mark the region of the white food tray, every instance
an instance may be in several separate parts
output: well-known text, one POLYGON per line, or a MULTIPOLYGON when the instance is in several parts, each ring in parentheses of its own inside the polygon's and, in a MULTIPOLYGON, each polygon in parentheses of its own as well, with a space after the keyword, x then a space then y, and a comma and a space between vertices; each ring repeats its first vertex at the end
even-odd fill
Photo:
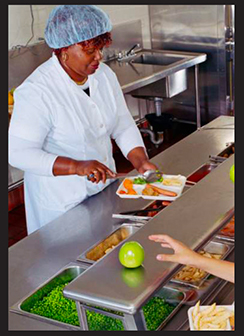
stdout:
MULTIPOLYGON (((188 317, 190 329, 192 331, 202 331, 200 330, 196 330, 193 323, 192 313, 195 307, 194 305, 193 307, 189 308, 188 311, 188 317)), ((234 310, 234 304, 230 305, 216 305, 216 308, 222 308, 222 307, 226 309, 231 311, 232 313, 234 310)), ((199 310, 200 312, 206 309, 211 306, 204 305, 206 306, 199 306, 199 310)), ((229 319, 227 321, 227 326, 225 330, 232 330, 231 327, 229 319)), ((211 330, 210 328, 209 330, 211 330)))
MULTIPOLYGON (((150 183, 150 185, 153 185, 166 190, 172 191, 177 193, 177 196, 174 197, 162 195, 155 196, 151 196, 143 195, 141 191, 145 188, 146 184, 140 185, 142 184, 133 184, 133 188, 137 193, 137 195, 132 195, 120 194, 119 191, 121 190, 128 191, 124 188, 123 183, 125 179, 121 182, 121 183, 116 192, 117 195, 122 198, 136 199, 142 197, 140 198, 151 200, 162 200, 173 201, 178 198, 181 194, 186 182, 186 177, 181 175, 165 175, 164 173, 163 178, 165 179, 172 178, 176 178, 182 183, 181 186, 167 186, 165 185, 161 182, 150 183)), ((125 178, 133 181, 134 179, 138 177, 139 176, 130 176, 130 177, 125 178)))

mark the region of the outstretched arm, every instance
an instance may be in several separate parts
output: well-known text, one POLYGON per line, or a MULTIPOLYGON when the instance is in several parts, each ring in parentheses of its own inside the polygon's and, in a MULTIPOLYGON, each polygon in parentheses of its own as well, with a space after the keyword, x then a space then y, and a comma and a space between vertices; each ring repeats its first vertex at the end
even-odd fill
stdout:
POLYGON ((228 281, 234 283, 234 275, 235 271, 234 267, 234 263, 223 260, 219 260, 205 257, 192 250, 185 245, 181 242, 167 235, 161 234, 154 235, 150 235, 149 238, 150 240, 161 243, 161 247, 170 248, 174 250, 174 254, 159 254, 156 258, 160 261, 167 261, 176 262, 181 264, 193 266, 201 269, 209 273, 228 281))

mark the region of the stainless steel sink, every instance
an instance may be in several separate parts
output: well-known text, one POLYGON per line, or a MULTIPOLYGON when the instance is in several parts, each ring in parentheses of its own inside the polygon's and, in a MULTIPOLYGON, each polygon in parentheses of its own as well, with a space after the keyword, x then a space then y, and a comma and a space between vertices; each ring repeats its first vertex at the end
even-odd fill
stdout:
POLYGON ((130 64, 140 64, 143 66, 158 66, 163 67, 166 69, 171 70, 170 74, 164 78, 151 84, 142 87, 138 89, 134 90, 129 93, 136 98, 144 98, 153 97, 170 98, 182 92, 187 89, 187 69, 177 70, 177 64, 185 63, 183 62, 189 58, 187 56, 162 52, 144 51, 140 51, 130 62, 130 64))
POLYGON ((195 53, 184 51, 180 51, 153 49, 144 49, 144 48, 136 52, 136 55, 123 58, 125 59, 119 61, 115 58, 106 62, 107 64, 116 74, 124 94, 129 94, 136 98, 142 98, 149 99, 157 97, 162 98, 171 98, 187 89, 187 74, 188 68, 195 67, 194 71, 195 87, 196 111, 196 122, 198 129, 201 125, 198 85, 198 65, 207 59, 207 55, 203 53, 195 53))
POLYGON ((146 54, 144 53, 131 60, 132 63, 147 64, 156 65, 167 66, 179 61, 184 60, 184 57, 177 56, 173 55, 175 56, 165 54, 157 53, 159 54, 153 53, 155 54, 146 54))

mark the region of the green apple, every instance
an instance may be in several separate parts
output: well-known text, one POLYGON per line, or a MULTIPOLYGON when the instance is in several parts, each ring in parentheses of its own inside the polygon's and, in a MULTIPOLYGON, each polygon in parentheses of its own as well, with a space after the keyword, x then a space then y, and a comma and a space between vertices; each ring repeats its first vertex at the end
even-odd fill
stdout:
POLYGON ((137 287, 142 283, 144 279, 144 275, 145 271, 143 267, 144 266, 141 266, 134 269, 132 268, 128 268, 124 267, 122 270, 122 278, 125 284, 129 287, 133 288, 137 287))
POLYGON ((142 246, 138 242, 134 241, 128 241, 130 242, 125 242, 120 249, 119 254, 119 260, 122 265, 128 268, 135 268, 140 266, 144 260, 144 250, 142 246))
POLYGON ((235 173, 234 164, 233 164, 230 169, 230 172, 229 173, 231 181, 234 183, 235 179, 235 173))

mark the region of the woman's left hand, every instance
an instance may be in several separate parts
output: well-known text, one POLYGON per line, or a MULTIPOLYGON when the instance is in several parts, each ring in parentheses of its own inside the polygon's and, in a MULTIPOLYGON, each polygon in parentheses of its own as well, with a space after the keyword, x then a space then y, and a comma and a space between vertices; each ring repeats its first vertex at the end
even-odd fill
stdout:
POLYGON ((152 163, 148 160, 146 161, 144 161, 138 169, 138 171, 141 175, 142 174, 146 171, 149 170, 158 170, 158 167, 156 165, 152 163))

